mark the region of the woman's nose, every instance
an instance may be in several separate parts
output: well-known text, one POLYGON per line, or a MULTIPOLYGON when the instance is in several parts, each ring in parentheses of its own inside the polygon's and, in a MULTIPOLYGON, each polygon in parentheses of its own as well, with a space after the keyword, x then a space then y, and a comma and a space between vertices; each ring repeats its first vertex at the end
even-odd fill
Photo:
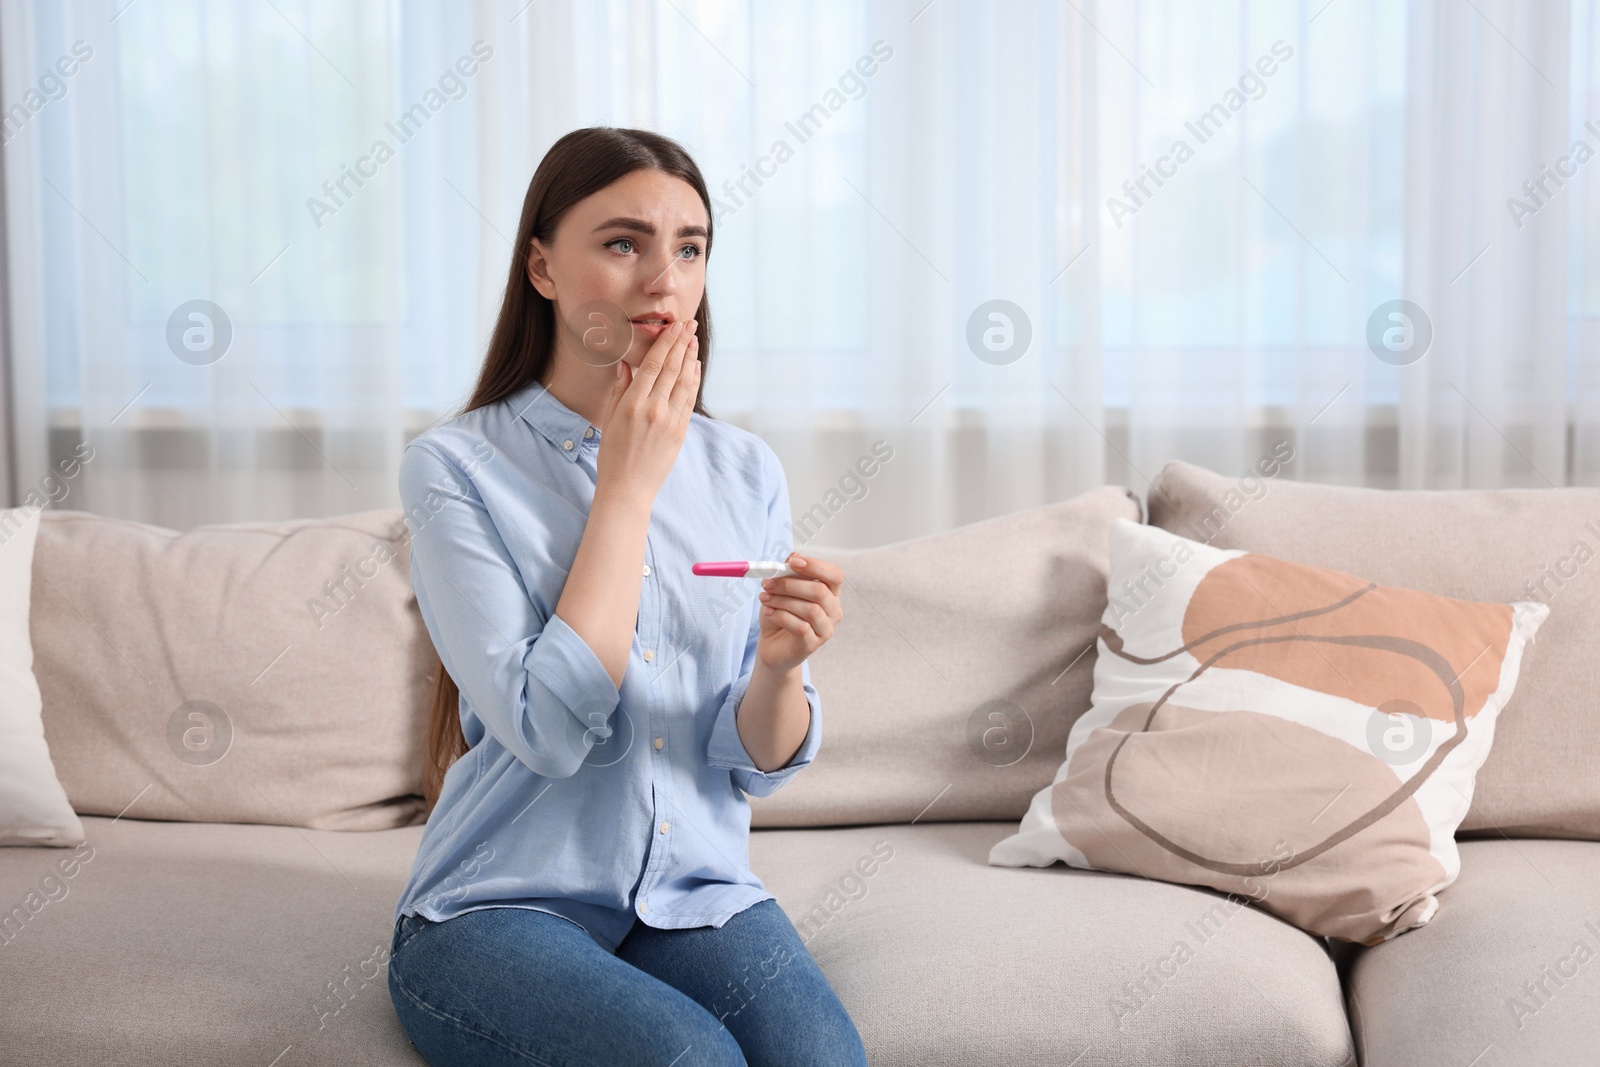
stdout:
POLYGON ((647 292, 665 292, 673 290, 677 283, 677 268, 680 258, 669 254, 664 262, 652 261, 645 264, 645 269, 651 273, 645 288, 647 292))

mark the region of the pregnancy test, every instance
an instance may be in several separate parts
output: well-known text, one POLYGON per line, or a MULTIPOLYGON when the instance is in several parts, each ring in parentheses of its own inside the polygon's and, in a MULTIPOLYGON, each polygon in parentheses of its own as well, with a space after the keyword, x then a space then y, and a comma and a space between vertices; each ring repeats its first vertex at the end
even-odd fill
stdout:
POLYGON ((745 577, 762 579, 792 576, 796 574, 784 561, 723 561, 721 562, 701 562, 693 564, 692 571, 694 575, 724 577, 745 577))

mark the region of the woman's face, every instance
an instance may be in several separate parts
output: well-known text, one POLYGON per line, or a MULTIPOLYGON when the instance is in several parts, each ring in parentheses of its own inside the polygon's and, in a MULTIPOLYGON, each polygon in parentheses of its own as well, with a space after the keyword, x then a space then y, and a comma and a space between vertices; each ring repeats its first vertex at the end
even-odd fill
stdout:
POLYGON ((558 358, 575 358, 593 367, 608 368, 620 358, 636 369, 664 326, 646 320, 685 321, 694 317, 704 292, 708 215, 696 191, 683 180, 652 168, 634 171, 575 204, 565 215, 549 245, 534 238, 528 262, 529 279, 539 293, 555 303, 558 328, 558 358))

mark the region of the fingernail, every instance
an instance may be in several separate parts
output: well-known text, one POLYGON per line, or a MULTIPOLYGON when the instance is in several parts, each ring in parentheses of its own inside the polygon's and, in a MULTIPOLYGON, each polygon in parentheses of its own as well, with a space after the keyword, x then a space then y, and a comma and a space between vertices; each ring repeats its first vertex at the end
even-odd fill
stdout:
POLYGON ((806 559, 795 557, 792 561, 791 565, 796 568, 803 568, 806 564, 806 559))
POLYGON ((773 613, 774 609, 769 606, 764 606, 761 612, 765 615, 769 615, 773 613))

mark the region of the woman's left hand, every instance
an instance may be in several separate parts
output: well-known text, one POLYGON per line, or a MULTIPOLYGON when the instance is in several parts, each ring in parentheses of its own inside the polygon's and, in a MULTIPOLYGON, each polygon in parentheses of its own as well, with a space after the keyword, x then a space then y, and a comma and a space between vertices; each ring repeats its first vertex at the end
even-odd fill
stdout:
POLYGON ((796 575, 764 580, 762 586, 757 660, 768 669, 780 673, 795 669, 832 636, 835 627, 843 617, 839 596, 844 575, 839 567, 825 560, 792 552, 785 561, 796 575))

